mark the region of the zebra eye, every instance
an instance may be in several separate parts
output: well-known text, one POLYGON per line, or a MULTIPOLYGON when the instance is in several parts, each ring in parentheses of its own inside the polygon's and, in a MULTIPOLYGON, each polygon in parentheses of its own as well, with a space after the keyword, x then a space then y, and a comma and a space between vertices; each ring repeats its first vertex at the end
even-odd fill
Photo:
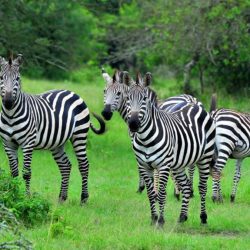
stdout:
POLYGON ((121 94, 121 92, 119 92, 118 91, 117 96, 120 96, 121 94))
POLYGON ((2 82, 3 80, 3 76, 1 74, 0 79, 2 82))
POLYGON ((19 81, 20 79, 19 75, 18 77, 17 75, 16 81, 19 81))

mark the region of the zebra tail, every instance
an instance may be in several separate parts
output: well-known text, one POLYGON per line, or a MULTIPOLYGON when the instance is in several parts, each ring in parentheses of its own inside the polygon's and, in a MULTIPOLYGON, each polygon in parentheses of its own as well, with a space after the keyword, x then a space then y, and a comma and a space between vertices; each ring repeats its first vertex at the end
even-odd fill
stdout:
POLYGON ((92 114, 98 121, 100 125, 100 129, 99 130, 95 128, 91 122, 90 121, 90 126, 93 132, 96 134, 101 135, 99 134, 104 134, 105 130, 105 126, 106 128, 104 120, 98 115, 92 112, 92 114))
POLYGON ((214 93, 211 98, 210 109, 210 113, 216 110, 217 102, 217 97, 215 93, 214 93))

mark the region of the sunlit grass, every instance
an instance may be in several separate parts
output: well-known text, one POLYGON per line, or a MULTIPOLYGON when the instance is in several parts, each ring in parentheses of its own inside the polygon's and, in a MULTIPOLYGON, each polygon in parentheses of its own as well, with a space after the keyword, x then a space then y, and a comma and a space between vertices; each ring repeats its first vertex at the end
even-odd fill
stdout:
MULTIPOLYGON (((67 143, 66 150, 72 163, 72 171, 70 181, 68 200, 61 206, 57 202, 60 184, 60 176, 58 168, 54 162, 50 152, 42 151, 35 151, 32 163, 32 175, 31 188, 32 192, 39 192, 52 203, 52 213, 60 213, 63 228, 56 236, 53 232, 55 221, 53 221, 27 229, 23 229, 25 236, 33 242, 35 249, 249 249, 250 241, 250 187, 249 182, 250 172, 247 166, 250 162, 248 159, 243 162, 242 175, 237 194, 235 204, 231 204, 229 200, 232 184, 234 169, 234 161, 230 160, 225 169, 222 181, 224 204, 214 204, 211 200, 211 179, 209 185, 207 198, 208 226, 201 226, 199 217, 200 207, 197 184, 198 176, 195 172, 195 197, 191 201, 188 221, 180 226, 177 222, 180 210, 180 203, 173 198, 173 182, 169 181, 167 189, 168 194, 165 211, 166 223, 163 230, 158 230, 150 225, 150 214, 149 203, 145 192, 140 195, 136 193, 138 182, 138 172, 126 126, 118 114, 114 114, 113 120, 107 123, 107 131, 105 135, 98 136, 89 131, 89 141, 88 156, 90 164, 89 189, 90 197, 88 203, 81 207, 80 200, 81 182, 76 160, 71 145, 67 143)), ((104 84, 99 72, 96 69, 96 75, 89 83, 84 78, 82 83, 40 81, 23 78, 23 90, 32 93, 40 93, 50 89, 68 89, 76 92, 85 100, 90 110, 100 113, 103 104, 103 88, 104 84)), ((169 83, 170 90, 160 84, 155 87, 160 97, 167 97, 170 92, 172 96, 179 92, 174 93, 175 83, 172 79, 169 83)), ((220 106, 227 102, 240 108, 245 106, 247 99, 239 101, 229 97, 220 101, 220 106)), ((0 154, 3 168, 8 169, 7 159, 1 147, 0 154)))

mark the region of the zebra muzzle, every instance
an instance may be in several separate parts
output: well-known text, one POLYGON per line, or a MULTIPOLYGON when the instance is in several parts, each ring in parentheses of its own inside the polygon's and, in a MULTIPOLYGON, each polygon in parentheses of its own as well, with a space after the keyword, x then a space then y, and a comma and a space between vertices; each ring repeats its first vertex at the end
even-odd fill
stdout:
POLYGON ((140 124, 138 113, 137 111, 136 113, 132 113, 132 114, 129 120, 128 121, 129 128, 131 132, 137 132, 139 130, 140 124))
POLYGON ((10 110, 13 106, 14 101, 12 96, 10 92, 9 94, 8 91, 3 98, 2 100, 3 104, 4 107, 8 110, 10 110))
POLYGON ((111 110, 111 105, 109 104, 107 105, 105 105, 104 110, 102 112, 102 116, 103 116, 105 120, 110 120, 111 119, 113 114, 111 110))

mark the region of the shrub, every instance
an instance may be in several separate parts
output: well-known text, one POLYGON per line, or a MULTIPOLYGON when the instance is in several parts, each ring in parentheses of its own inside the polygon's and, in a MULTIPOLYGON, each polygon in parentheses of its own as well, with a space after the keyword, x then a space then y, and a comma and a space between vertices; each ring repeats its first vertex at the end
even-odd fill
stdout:
POLYGON ((10 177, 7 173, 0 168, 0 204, 2 204, 12 211, 18 220, 22 221, 25 226, 30 226, 47 220, 49 216, 50 206, 49 202, 39 195, 40 194, 34 193, 31 197, 26 196, 24 188, 19 179, 10 177))
POLYGON ((0 224, 0 249, 24 249, 31 250, 32 248, 32 243, 25 238, 22 234, 19 229, 19 224, 14 214, 2 204, 0 204, 0 219, 1 217, 0 224))

